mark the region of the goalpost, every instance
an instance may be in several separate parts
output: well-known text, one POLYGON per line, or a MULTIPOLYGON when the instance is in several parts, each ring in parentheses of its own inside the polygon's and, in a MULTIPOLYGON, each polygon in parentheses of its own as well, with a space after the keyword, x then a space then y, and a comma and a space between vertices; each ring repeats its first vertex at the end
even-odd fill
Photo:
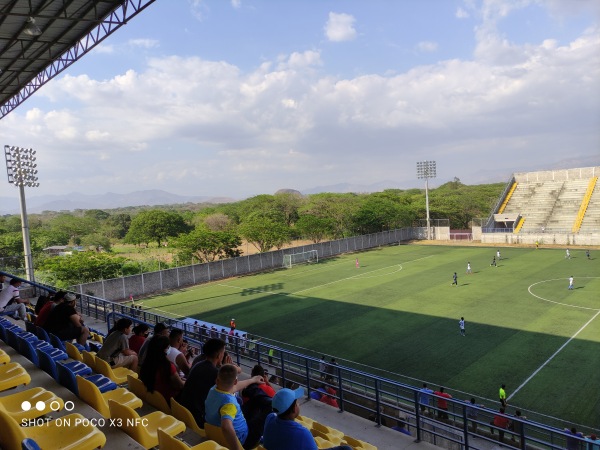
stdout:
POLYGON ((283 266, 287 268, 292 268, 292 266, 302 263, 318 263, 318 254, 317 250, 310 250, 305 252, 283 255, 283 266))

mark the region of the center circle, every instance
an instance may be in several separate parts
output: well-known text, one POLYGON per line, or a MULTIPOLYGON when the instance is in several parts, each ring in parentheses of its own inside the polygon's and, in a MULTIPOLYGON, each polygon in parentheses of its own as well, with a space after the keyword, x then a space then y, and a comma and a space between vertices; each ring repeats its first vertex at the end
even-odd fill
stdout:
MULTIPOLYGON (((559 278, 555 279, 551 279, 539 281, 530 285, 528 288, 528 292, 533 296, 543 301, 555 304, 569 307, 574 308, 587 310, 594 311, 600 311, 600 308, 594 308, 577 305, 556 301, 548 299, 537 294, 533 293, 532 289, 537 285, 550 282, 559 281, 564 283, 568 283, 568 278, 559 278)), ((600 277, 579 277, 576 279, 596 279, 600 277)))

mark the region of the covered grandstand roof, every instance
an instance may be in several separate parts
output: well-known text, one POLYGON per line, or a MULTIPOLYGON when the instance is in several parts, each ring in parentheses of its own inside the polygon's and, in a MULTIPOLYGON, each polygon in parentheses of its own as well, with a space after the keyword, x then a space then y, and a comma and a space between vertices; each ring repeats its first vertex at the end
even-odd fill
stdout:
POLYGON ((7 0, 0 7, 0 119, 9 113, 47 82, 72 64, 149 5, 156 0, 7 0))

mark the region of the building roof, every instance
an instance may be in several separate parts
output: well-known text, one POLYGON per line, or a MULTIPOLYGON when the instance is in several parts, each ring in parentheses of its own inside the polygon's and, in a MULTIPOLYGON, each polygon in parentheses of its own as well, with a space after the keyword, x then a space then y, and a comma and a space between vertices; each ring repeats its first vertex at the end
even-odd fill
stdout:
POLYGON ((0 3, 0 119, 13 110, 47 82, 60 73, 156 0, 6 0, 0 3))

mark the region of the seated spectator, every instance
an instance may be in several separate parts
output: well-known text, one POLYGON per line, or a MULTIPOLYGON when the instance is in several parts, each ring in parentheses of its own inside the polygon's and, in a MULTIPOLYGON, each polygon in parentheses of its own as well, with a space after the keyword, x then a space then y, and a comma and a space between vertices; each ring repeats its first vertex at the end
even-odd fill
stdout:
POLYGON ((154 328, 153 336, 145 340, 140 349, 138 353, 138 364, 142 366, 144 360, 146 351, 148 347, 150 340, 159 335, 167 336, 168 338, 169 333, 169 329, 167 325, 163 323, 157 323, 154 328))
MULTIPOLYGON (((504 442, 504 438, 505 430, 509 428, 510 424, 510 420, 505 414, 505 410, 502 406, 499 411, 495 416, 491 423, 493 425, 499 429, 499 438, 500 442, 504 442)), ((494 434, 494 428, 491 428, 491 433, 494 434)))
POLYGON ((51 302, 51 296, 44 295, 40 295, 37 300, 35 304, 34 311, 37 316, 45 304, 51 302))
POLYGON ((566 428, 565 431, 568 435, 566 439, 566 450, 580 450, 583 438, 583 434, 577 431, 575 427, 572 427, 570 430, 566 428))
POLYGON ((205 422, 215 426, 221 427, 229 449, 241 450, 239 443, 242 443, 244 449, 252 449, 258 444, 258 440, 251 442, 248 438, 249 434, 260 437, 261 431, 249 433, 248 424, 245 419, 240 406, 234 394, 251 384, 263 382, 262 378, 257 376, 238 383, 238 368, 230 364, 224 364, 219 370, 216 381, 216 385, 210 389, 205 402, 205 422))
POLYGON ((406 427, 406 423, 402 420, 398 420, 396 426, 392 427, 392 429, 400 432, 409 436, 413 436, 412 435, 408 430, 406 427))
POLYGON ((251 372, 251 377, 258 376, 263 377, 264 383, 257 385, 267 396, 271 398, 275 395, 275 391, 268 380, 268 375, 269 375, 268 371, 263 368, 260 364, 256 364, 253 368, 251 372))
POLYGON ((182 377, 187 377, 190 371, 190 365, 187 360, 186 356, 187 350, 184 345, 183 330, 174 327, 169 334, 170 347, 167 353, 167 358, 176 365, 182 377))
POLYGON ((50 312, 46 321, 44 327, 49 333, 53 333, 63 341, 76 339, 79 344, 85 346, 89 349, 87 345, 87 340, 90 334, 89 329, 85 326, 82 318, 75 309, 76 297, 73 293, 66 293, 63 298, 63 301, 58 303, 50 312))
POLYGON ((20 298, 19 288, 23 282, 12 277, 8 287, 0 292, 0 312, 16 312, 18 316, 21 320, 26 320, 27 316, 26 311, 26 305, 29 304, 29 300, 20 298))
POLYGON ((321 397, 320 401, 336 408, 340 408, 339 407, 336 397, 337 395, 337 391, 331 387, 327 386, 325 388, 325 394, 321 396, 321 397))
POLYGON ((169 346, 169 339, 165 336, 158 336, 150 342, 144 364, 141 369, 140 374, 140 378, 150 393, 156 391, 161 393, 168 403, 170 403, 170 399, 175 396, 183 389, 184 381, 179 377, 177 369, 173 363, 167 359, 166 352, 169 346))
POLYGON ((271 399, 275 394, 274 390, 266 379, 267 374, 261 365, 255 365, 251 373, 253 377, 259 376, 263 379, 264 383, 253 383, 241 391, 243 401, 242 410, 244 416, 248 424, 249 432, 247 442, 258 442, 262 434, 266 418, 272 411, 271 399), (258 434, 252 434, 253 432, 258 434))
POLYGON ((129 348, 129 341, 127 336, 131 333, 133 323, 130 319, 124 318, 120 318, 116 323, 114 327, 109 331, 108 336, 104 339, 104 343, 102 347, 98 352, 96 356, 108 362, 113 368, 124 367, 137 372, 138 362, 138 357, 136 353, 129 348))
POLYGON ((64 298, 67 292, 63 291, 58 291, 42 306, 37 314, 35 325, 46 329, 46 324, 51 311, 59 304, 64 302, 64 298))
POLYGON ((133 334, 129 338, 129 348, 138 354, 144 342, 147 338, 149 334, 149 325, 142 323, 140 323, 133 328, 133 334))
MULTIPOLYGON (((263 440, 263 445, 266 450, 317 450, 317 446, 310 431, 295 420, 300 414, 300 406, 298 402, 304 395, 304 389, 300 387, 295 390, 284 388, 278 391, 273 398, 272 403, 274 412, 267 417, 264 429, 263 440)), ((351 450, 351 447, 343 445, 331 448, 339 450, 351 450)))

